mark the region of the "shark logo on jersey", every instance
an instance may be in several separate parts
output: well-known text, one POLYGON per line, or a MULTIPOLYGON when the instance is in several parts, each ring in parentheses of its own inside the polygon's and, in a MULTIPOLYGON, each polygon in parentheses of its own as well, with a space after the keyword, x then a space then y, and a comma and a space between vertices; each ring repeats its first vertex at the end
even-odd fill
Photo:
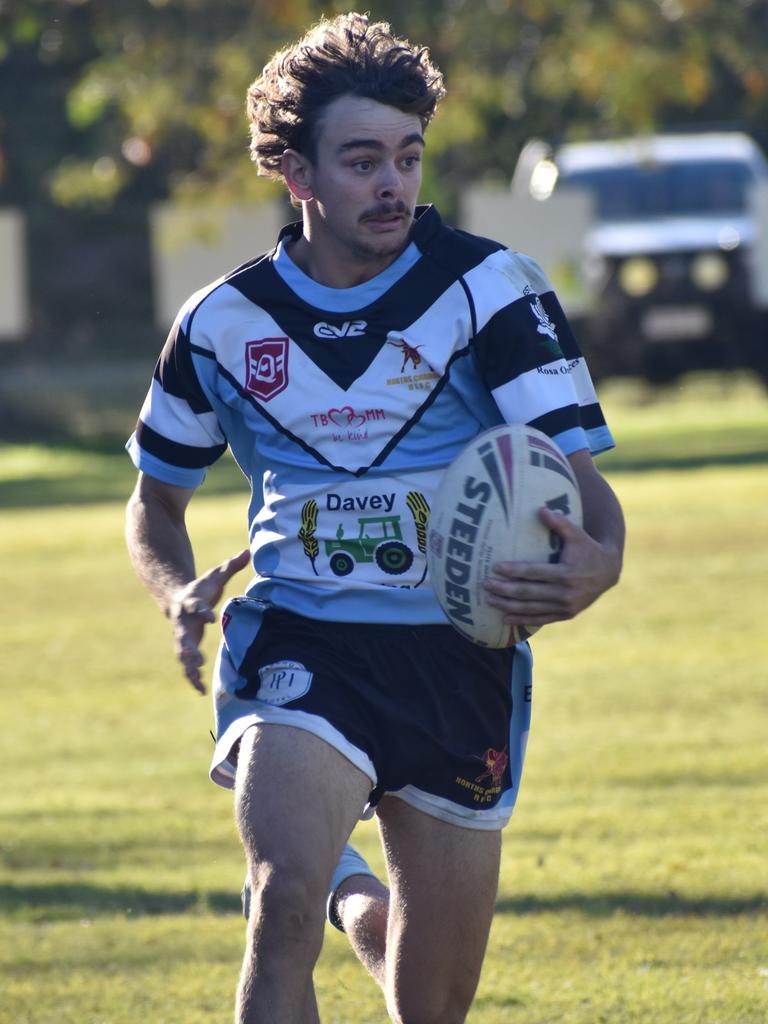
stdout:
POLYGON ((265 402, 270 400, 283 391, 288 386, 288 350, 289 342, 287 337, 254 340, 247 343, 245 354, 246 377, 245 386, 247 391, 265 402))

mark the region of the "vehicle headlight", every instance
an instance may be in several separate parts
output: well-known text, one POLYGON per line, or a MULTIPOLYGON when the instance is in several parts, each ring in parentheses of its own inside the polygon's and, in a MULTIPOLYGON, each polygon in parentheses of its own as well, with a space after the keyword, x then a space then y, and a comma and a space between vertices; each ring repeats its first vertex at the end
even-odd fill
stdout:
POLYGON ((703 253, 693 259, 690 266, 690 272, 691 278, 696 287, 703 291, 714 291, 723 287, 728 279, 729 275, 729 267, 727 261, 720 255, 716 253, 703 253))
POLYGON ((550 198, 556 184, 559 174, 558 166, 551 160, 545 159, 538 162, 532 172, 529 189, 531 196, 538 201, 543 201, 550 198))
POLYGON ((618 275, 621 288, 629 295, 633 297, 643 297, 653 290, 658 281, 659 273, 655 263, 650 259, 643 257, 635 257, 627 260, 622 264, 618 275))

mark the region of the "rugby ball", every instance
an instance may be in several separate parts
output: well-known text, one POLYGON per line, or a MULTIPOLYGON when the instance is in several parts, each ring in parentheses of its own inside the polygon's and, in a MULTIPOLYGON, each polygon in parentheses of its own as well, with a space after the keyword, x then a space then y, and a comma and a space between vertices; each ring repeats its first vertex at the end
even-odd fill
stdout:
POLYGON ((502 621, 502 611, 488 604, 482 583, 492 572, 492 566, 498 561, 558 562, 562 540, 539 520, 538 512, 544 505, 582 525, 582 508, 579 488, 568 459, 554 442, 541 431, 519 424, 505 424, 480 433, 458 454, 446 470, 433 501, 428 524, 427 553, 429 577, 437 599, 453 626, 469 640, 490 648, 506 648, 530 637, 539 627, 513 626, 502 621))

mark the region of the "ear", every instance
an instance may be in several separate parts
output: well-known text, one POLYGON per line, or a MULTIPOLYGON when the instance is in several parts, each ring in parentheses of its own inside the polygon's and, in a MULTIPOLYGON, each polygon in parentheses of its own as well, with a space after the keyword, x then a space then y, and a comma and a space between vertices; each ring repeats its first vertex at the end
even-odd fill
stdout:
POLYGON ((312 166, 309 160, 297 151, 289 148, 285 150, 282 156, 281 169, 288 188, 294 198, 302 202, 311 200, 315 197, 312 188, 312 166))

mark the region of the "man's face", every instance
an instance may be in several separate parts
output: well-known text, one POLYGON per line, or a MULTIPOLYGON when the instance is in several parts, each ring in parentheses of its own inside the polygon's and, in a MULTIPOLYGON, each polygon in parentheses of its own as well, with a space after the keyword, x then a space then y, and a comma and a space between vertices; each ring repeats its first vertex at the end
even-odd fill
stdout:
POLYGON ((375 101, 344 95, 331 103, 325 110, 317 131, 316 156, 309 171, 313 198, 310 213, 312 231, 342 255, 367 263, 388 262, 402 251, 407 243, 421 181, 421 160, 424 146, 420 118, 375 101))

